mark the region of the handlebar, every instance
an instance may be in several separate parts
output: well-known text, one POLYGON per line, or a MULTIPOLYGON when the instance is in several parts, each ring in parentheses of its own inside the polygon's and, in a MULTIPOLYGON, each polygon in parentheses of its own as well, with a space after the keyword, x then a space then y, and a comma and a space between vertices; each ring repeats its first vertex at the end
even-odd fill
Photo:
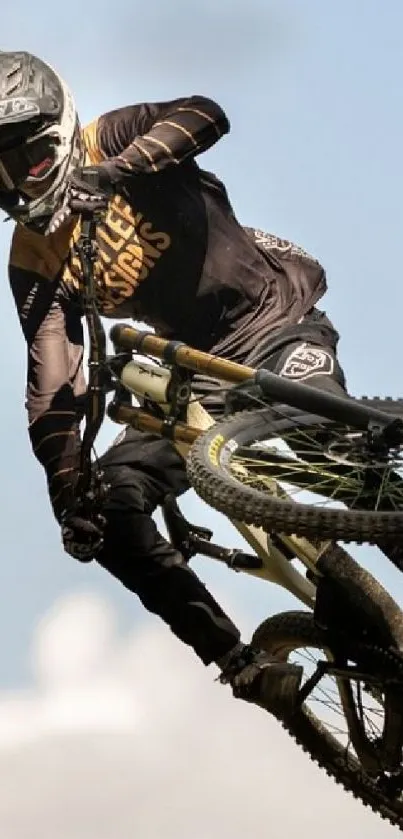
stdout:
POLYGON ((96 300, 93 265, 96 257, 96 226, 99 220, 99 214, 92 213, 87 215, 82 213, 82 224, 80 236, 76 246, 82 268, 84 292, 83 297, 84 314, 87 325, 89 337, 89 373, 85 414, 85 427, 81 446, 80 461, 80 471, 76 491, 80 499, 94 491, 94 482, 96 478, 93 473, 91 454, 94 443, 105 416, 106 410, 105 370, 106 352, 106 336, 98 310, 96 300))

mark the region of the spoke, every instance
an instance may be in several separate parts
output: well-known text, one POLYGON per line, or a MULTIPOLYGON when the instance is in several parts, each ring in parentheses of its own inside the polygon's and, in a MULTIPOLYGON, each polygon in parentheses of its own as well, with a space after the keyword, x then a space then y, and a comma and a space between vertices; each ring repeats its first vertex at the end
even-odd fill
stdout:
MULTIPOLYGON (((329 461, 324 459, 322 463, 317 461, 314 463, 309 463, 288 459, 282 461, 276 458, 273 468, 278 471, 282 480, 288 476, 293 476, 301 472, 321 478, 323 483, 328 482, 336 482, 341 485, 345 484, 348 486, 355 484, 360 485, 363 481, 351 480, 354 473, 344 474, 339 474, 329 471, 329 461)), ((236 463, 245 468, 248 466, 257 470, 262 468, 262 461, 251 457, 247 458, 243 455, 235 455, 232 457, 232 462, 236 463)), ((269 469, 271 464, 266 457, 263 463, 263 468, 269 469)))
MULTIPOLYGON (((335 502, 359 509, 361 505, 369 510, 368 501, 371 501, 371 510, 385 509, 384 499, 387 500, 387 509, 401 509, 403 505, 403 478, 396 470, 403 462, 401 455, 394 452, 394 461, 387 463, 383 469, 379 464, 374 473, 373 485, 365 486, 365 479, 368 473, 368 468, 373 471, 373 466, 363 458, 361 462, 355 464, 336 459, 332 461, 331 455, 325 456, 317 437, 320 426, 315 428, 315 435, 296 426, 296 433, 294 439, 288 434, 285 441, 288 447, 294 442, 294 449, 285 450, 269 444, 263 446, 259 442, 255 450, 250 443, 250 455, 233 454, 231 462, 235 467, 232 471, 237 480, 248 486, 261 487, 272 494, 280 494, 295 500, 303 492, 315 494, 317 506, 324 507, 335 502), (311 444, 308 448, 303 445, 304 441, 311 444)), ((332 429, 333 441, 340 439, 344 446, 349 443, 346 432, 337 434, 337 430, 332 429)), ((361 458, 365 452, 360 452, 361 458)))
MULTIPOLYGON (((315 482, 315 487, 336 482, 340 485, 351 486, 351 475, 338 475, 328 471, 328 463, 325 461, 322 468, 319 464, 307 464, 296 461, 290 464, 289 459, 283 462, 277 461, 273 465, 278 473, 274 477, 283 481, 288 477, 292 478, 300 472, 314 476, 317 475, 321 480, 321 482, 315 482)), ((240 466, 244 468, 248 466, 256 469, 262 469, 262 463, 251 458, 247 459, 243 456, 239 458, 236 454, 232 460, 240 466)), ((252 475, 252 479, 256 477, 264 480, 266 476, 261 474, 252 475)), ((265 459, 264 467, 270 466, 265 459)), ((308 488, 312 485, 307 483, 308 488)))
MULTIPOLYGON (((330 672, 324 676, 322 681, 317 684, 305 702, 316 716, 324 723, 329 731, 346 749, 346 756, 351 752, 356 756, 350 741, 350 736, 336 681, 330 672), (344 726, 340 725, 344 720, 344 726), (336 723, 340 719, 340 724, 336 723)), ((352 687, 352 696, 360 718, 363 731, 369 742, 380 739, 384 728, 384 710, 361 683, 353 682, 352 687)), ((323 651, 318 649, 301 647, 294 650, 290 649, 290 654, 297 654, 299 661, 304 664, 306 677, 309 678, 312 672, 323 658, 323 651)))
MULTIPOLYGON (((329 504, 330 501, 341 501, 337 496, 341 491, 345 492, 349 484, 347 479, 338 480, 339 487, 334 487, 336 477, 332 476, 321 481, 316 481, 313 489, 312 484, 303 485, 302 479, 296 487, 296 481, 292 482, 294 475, 290 475, 284 471, 278 479, 270 476, 252 474, 241 475, 236 469, 233 473, 237 479, 244 485, 256 487, 258 483, 270 492, 278 494, 278 489, 281 489, 284 482, 287 486, 283 491, 285 497, 287 495, 294 498, 302 492, 310 492, 318 496, 323 496, 323 500, 316 502, 319 504, 329 504), (331 492, 327 487, 332 486, 331 492)), ((349 496, 354 497, 355 491, 350 487, 349 496)))

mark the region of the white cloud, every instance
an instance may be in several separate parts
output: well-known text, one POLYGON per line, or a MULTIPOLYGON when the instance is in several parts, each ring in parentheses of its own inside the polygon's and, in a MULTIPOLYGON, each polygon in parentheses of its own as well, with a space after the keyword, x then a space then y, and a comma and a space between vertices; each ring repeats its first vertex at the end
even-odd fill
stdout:
POLYGON ((234 839, 282 837, 297 831, 314 839, 325 833, 328 839, 338 839, 341 831, 366 834, 367 839, 392 836, 392 830, 321 775, 267 713, 232 699, 230 691, 214 681, 214 672, 206 669, 157 620, 123 640, 117 637, 113 614, 105 603, 87 595, 59 601, 39 625, 33 642, 32 661, 36 682, 34 690, 0 694, 0 836, 8 839, 117 839, 234 839))

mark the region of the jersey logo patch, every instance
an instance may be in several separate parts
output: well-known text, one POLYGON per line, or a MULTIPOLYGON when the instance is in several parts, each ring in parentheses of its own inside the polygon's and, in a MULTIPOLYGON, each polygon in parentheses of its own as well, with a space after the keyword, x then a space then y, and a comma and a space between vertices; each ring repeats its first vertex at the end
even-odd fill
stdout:
POLYGON ((312 347, 305 343, 297 347, 288 357, 278 375, 294 380, 304 381, 318 374, 322 375, 331 376, 334 371, 334 358, 329 352, 321 348, 312 347))
POLYGON ((273 252, 274 256, 278 255, 279 258, 287 256, 295 257, 312 262, 319 265, 319 261, 300 246, 290 241, 280 237, 274 234, 268 233, 259 229, 254 229, 254 235, 256 244, 265 250, 273 252))

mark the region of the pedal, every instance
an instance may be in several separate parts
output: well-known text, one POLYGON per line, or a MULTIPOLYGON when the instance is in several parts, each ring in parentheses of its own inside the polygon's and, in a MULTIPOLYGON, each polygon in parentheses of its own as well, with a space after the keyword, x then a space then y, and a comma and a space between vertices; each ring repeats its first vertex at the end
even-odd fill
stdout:
POLYGON ((219 546, 212 545, 211 548, 215 550, 210 550, 210 545, 207 554, 223 562, 231 569, 235 571, 261 569, 263 566, 262 560, 255 554, 248 554, 242 550, 234 549, 226 549, 219 546))
POLYGON ((260 569, 262 568, 262 560, 256 554, 248 554, 241 550, 226 548, 211 542, 213 533, 210 529, 200 526, 191 524, 183 515, 175 498, 171 493, 165 497, 162 507, 162 512, 171 543, 182 555, 187 563, 197 553, 217 560, 225 564, 234 571, 260 569))
POLYGON ((203 543, 210 541, 214 533, 209 529, 201 526, 191 524, 182 513, 174 495, 168 494, 165 498, 162 507, 162 513, 171 543, 182 555, 187 562, 202 549, 203 543))

